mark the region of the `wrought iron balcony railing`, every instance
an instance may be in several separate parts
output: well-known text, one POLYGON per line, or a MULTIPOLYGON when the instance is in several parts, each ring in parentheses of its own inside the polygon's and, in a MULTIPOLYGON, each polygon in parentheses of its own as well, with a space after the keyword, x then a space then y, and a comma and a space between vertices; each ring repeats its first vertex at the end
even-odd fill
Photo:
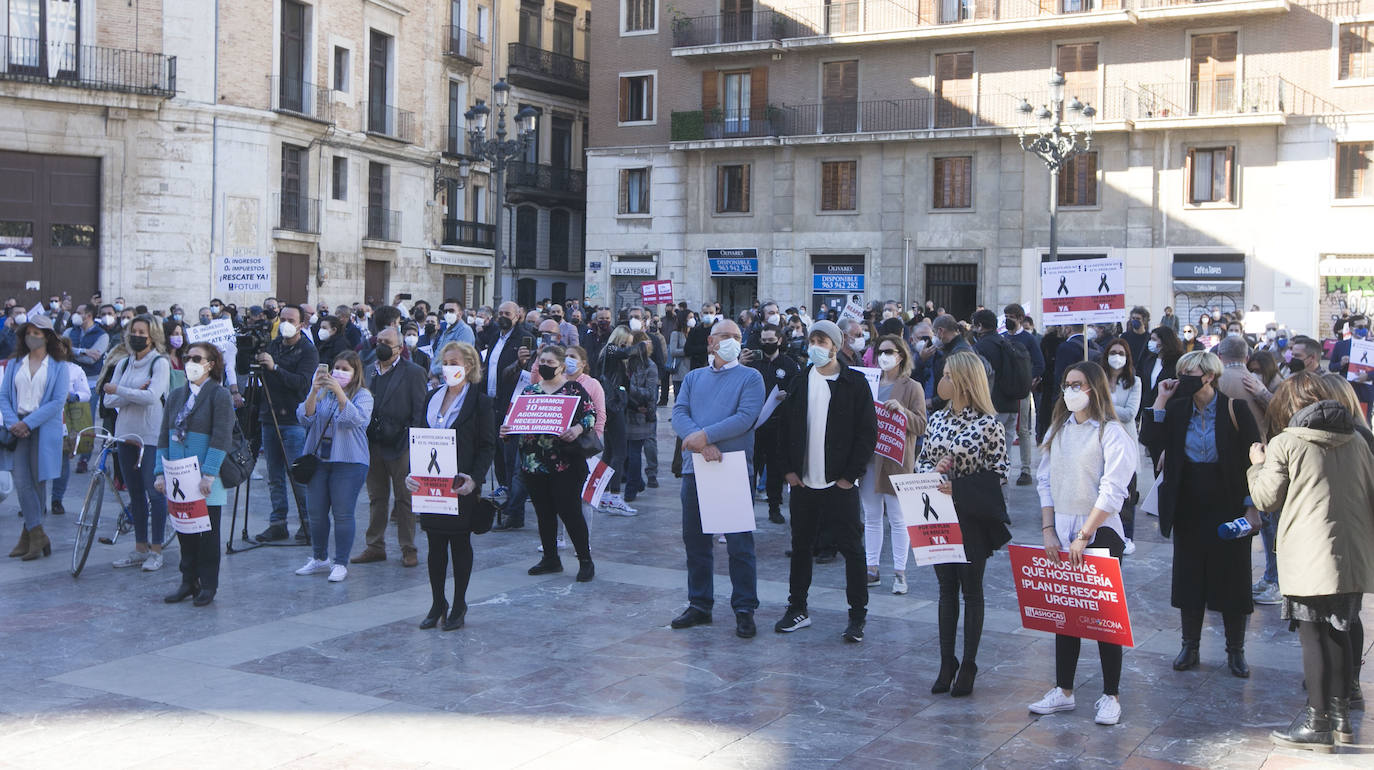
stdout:
POLYGON ((277 214, 276 229, 305 233, 316 234, 320 233, 320 200, 306 197, 298 193, 288 192, 273 193, 272 201, 273 209, 277 214))
POLYGON ((394 242, 400 242, 400 211, 369 206, 364 209, 366 224, 365 239, 394 242))
POLYGON ((513 162, 507 165, 507 187, 513 190, 519 188, 558 195, 578 196, 586 192, 586 176, 584 171, 577 169, 557 167, 550 164, 523 162, 513 162))
POLYGON ((94 46, 52 42, 20 37, 0 36, 0 79, 101 90, 170 97, 176 94, 176 58, 160 54, 94 46))
POLYGON ((388 104, 377 102, 361 102, 361 112, 362 130, 368 133, 385 137, 408 143, 414 143, 415 122, 413 113, 388 104))
POLYGON ((485 63, 488 53, 488 45, 477 34, 464 29, 458 26, 450 25, 448 29, 448 36, 445 48, 446 55, 465 60, 479 66, 485 63))
POLYGON ((318 87, 314 84, 298 80, 269 75, 270 108, 274 111, 333 123, 331 89, 318 87))
POLYGON ((586 98, 590 78, 589 62, 514 41, 508 48, 508 67, 507 78, 511 83, 546 91, 553 91, 586 98))
POLYGON ((445 218, 443 222, 444 232, 442 241, 444 245, 462 246, 481 249, 495 249, 495 225, 465 220, 451 219, 445 218))

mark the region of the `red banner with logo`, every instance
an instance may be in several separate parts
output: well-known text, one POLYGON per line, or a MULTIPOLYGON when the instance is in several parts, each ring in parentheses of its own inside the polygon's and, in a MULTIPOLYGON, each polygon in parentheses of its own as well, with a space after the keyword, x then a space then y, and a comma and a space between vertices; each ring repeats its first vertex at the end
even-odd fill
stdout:
POLYGON ((658 304, 673 304, 672 284, 670 280, 641 281, 641 290, 643 301, 646 306, 658 304))
POLYGON ((904 458, 906 432, 907 428, 907 420, 904 414, 888 410, 879 403, 875 402, 875 410, 877 417, 878 436, 875 450, 875 454, 901 464, 904 458))
POLYGON ((1009 552, 1022 623, 1024 628, 1133 647, 1133 639, 1119 560, 1107 556, 1085 556, 1085 565, 1079 568, 1070 567, 1067 551, 1060 551, 1061 564, 1056 565, 1047 557, 1043 548, 1011 544, 1009 552))

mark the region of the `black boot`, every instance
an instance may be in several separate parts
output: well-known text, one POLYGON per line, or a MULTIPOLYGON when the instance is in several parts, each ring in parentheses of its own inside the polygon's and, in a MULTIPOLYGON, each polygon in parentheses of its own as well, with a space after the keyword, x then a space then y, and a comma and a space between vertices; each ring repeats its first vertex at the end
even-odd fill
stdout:
POLYGON ((560 559, 555 555, 551 557, 547 555, 537 564, 529 569, 527 574, 533 576, 554 573, 560 573, 564 570, 560 559))
POLYGON ((1228 648, 1227 653, 1227 659, 1228 667, 1232 675, 1239 678, 1249 678, 1250 672, 1244 654, 1244 649, 1240 648, 1232 649, 1228 648))
POLYGON ((1295 719, 1288 729, 1271 731, 1271 741, 1282 747, 1310 750, 1325 753, 1333 752, 1334 744, 1329 715, 1324 712, 1318 712, 1313 706, 1306 706, 1295 719))
POLYGON ((1176 671, 1185 671, 1196 667, 1200 664, 1199 651, 1199 641, 1194 641, 1184 640, 1179 654, 1173 662, 1173 669, 1176 671))
POLYGON ((465 622, 466 607, 460 608, 454 608, 440 629, 445 632, 456 630, 462 628, 465 622))
POLYGON ((576 582, 589 582, 594 578, 595 572, 593 561, 590 557, 579 557, 579 570, 576 577, 576 582))
POLYGON ((192 583, 186 582, 182 582, 176 591, 164 597, 164 602, 170 604, 181 602, 188 598, 192 597, 197 591, 197 587, 192 583))
POLYGON ((1333 696, 1329 700, 1329 716, 1334 742, 1338 744, 1354 744, 1353 726, 1349 714, 1349 699, 1333 696))
POLYGON ((433 603, 428 614, 418 627, 425 630, 434 628, 446 618, 449 605, 447 601, 442 599, 433 603))
POLYGON ((960 668, 957 676, 952 684, 950 693, 952 697, 962 697, 972 694, 974 682, 978 669, 977 664, 966 658, 960 668))
POLYGON ((959 667, 959 659, 952 657, 942 658, 941 666, 936 680, 931 688, 931 694, 940 694, 950 691, 951 683, 957 672, 959 667))
POLYGON ((1350 685, 1349 709, 1353 710, 1364 710, 1364 698, 1361 686, 1358 679, 1353 679, 1350 685))

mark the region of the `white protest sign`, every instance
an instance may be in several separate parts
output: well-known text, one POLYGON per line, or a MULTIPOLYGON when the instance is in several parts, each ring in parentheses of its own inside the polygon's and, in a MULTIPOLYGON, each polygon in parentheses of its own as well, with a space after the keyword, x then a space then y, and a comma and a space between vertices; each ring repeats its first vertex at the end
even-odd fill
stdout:
POLYGON ((1347 377, 1348 381, 1357 381, 1362 373, 1369 373, 1374 377, 1374 341, 1352 339, 1351 344, 1347 377))
POLYGON ((235 292, 259 293, 272 291, 272 278, 271 257, 266 255, 236 253, 231 255, 218 255, 214 258, 217 292, 221 294, 235 292))
POLYGON ((191 326, 185 326, 185 333, 188 345, 202 343, 212 345, 218 349, 226 361, 226 366, 233 366, 233 359, 236 355, 235 332, 231 321, 226 318, 213 320, 209 325, 191 326))
POLYGON ((878 392, 882 374, 881 369, 874 367, 850 367, 854 370, 863 374, 872 392, 872 400, 876 402, 879 401, 878 392))
POLYGON ((1250 311, 1245 314, 1243 320, 1243 327, 1244 333, 1261 336, 1265 333, 1267 325, 1275 322, 1275 313, 1271 311, 1250 311))
POLYGON ((411 496, 412 510, 417 513, 459 515, 458 495, 452 483, 458 472, 456 457, 456 433, 450 429, 411 428, 409 432, 409 471, 412 478, 420 485, 420 489, 411 496))
POLYGON ((1124 263, 1119 259, 1086 259, 1041 263, 1042 326, 1126 322, 1126 315, 1124 263))
POLYGON ((691 456, 701 520, 702 532, 706 534, 724 534, 756 531, 752 493, 750 489, 746 459, 744 451, 722 452, 721 461, 709 462, 701 455, 693 452, 691 456))
POLYGON ((850 300, 842 310, 840 315, 840 319, 849 318, 862 322, 864 309, 862 304, 855 300, 850 300))
POLYGON ((894 475, 890 477, 911 541, 913 559, 918 566, 947 563, 967 563, 962 535, 952 497, 939 491, 942 475, 935 473, 894 475))
POLYGON ((174 528, 178 533, 193 534, 212 530, 204 497, 200 490, 201 473, 196 456, 175 460, 166 460, 162 463, 165 480, 165 495, 174 528))

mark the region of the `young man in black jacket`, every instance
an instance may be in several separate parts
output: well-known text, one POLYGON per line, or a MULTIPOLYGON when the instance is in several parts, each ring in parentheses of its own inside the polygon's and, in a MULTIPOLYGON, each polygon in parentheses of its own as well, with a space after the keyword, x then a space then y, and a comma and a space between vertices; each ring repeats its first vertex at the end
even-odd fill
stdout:
POLYGON ((842 636, 847 642, 863 641, 868 594, 863 532, 858 483, 874 453, 877 439, 876 417, 872 391, 863 375, 840 363, 837 356, 843 337, 835 323, 824 321, 813 324, 809 336, 808 359, 811 365, 800 375, 779 410, 783 412, 778 441, 782 451, 782 467, 791 490, 792 542, 789 606, 774 630, 783 634, 811 625, 806 605, 812 574, 811 548, 823 520, 845 562, 846 594, 849 605, 849 623, 842 636))
MULTIPOLYGON (((766 484, 770 523, 781 524, 786 523, 780 511, 785 471, 781 462, 782 446, 778 439, 779 426, 782 421, 782 409, 776 409, 764 423, 758 427, 755 433, 753 465, 756 477, 760 472, 766 472, 766 484)), ((759 340, 761 355, 750 364, 763 376, 765 396, 770 396, 775 388, 784 396, 790 392, 801 371, 800 365, 781 350, 780 328, 771 324, 765 324, 760 331, 759 340)))

